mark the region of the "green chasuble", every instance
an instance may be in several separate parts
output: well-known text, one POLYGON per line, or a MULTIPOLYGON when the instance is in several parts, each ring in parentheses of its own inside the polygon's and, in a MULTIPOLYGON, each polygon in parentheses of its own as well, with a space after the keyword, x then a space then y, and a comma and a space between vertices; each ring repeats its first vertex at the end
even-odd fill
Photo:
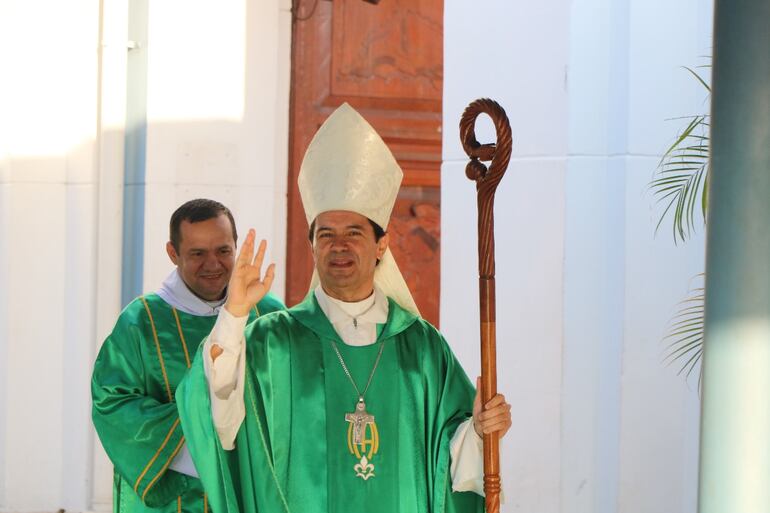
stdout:
POLYGON ((480 512, 484 510, 483 498, 472 492, 451 492, 449 443, 458 425, 471 415, 474 389, 446 342, 433 326, 390 301, 387 324, 379 326, 377 343, 362 347, 344 345, 319 306, 313 293, 303 302, 293 308, 259 318, 246 327, 247 365, 244 397, 246 413, 232 451, 223 451, 212 420, 209 392, 200 351, 176 393, 181 421, 191 452, 215 513, 423 513, 480 512), (335 341, 357 385, 363 390, 382 343, 383 353, 365 398, 366 408, 374 423, 362 422, 360 443, 356 444, 352 415, 358 398, 330 342, 335 341))
MULTIPOLYGON (((201 341, 210 333, 218 316, 197 316, 174 309, 156 294, 148 294, 133 301, 122 312, 112 332, 102 346, 94 366, 92 379, 93 421, 102 444, 115 467, 113 497, 114 513, 161 512, 203 513, 208 510, 207 498, 198 479, 168 469, 185 441, 174 398, 175 390, 188 369, 201 341)), ((260 314, 285 308, 278 299, 269 295, 256 306, 260 314)))

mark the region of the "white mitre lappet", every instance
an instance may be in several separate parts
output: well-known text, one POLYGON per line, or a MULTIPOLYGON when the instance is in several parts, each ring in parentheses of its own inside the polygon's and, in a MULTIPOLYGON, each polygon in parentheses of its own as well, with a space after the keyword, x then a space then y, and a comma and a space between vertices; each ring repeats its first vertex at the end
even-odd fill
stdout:
MULTIPOLYGON (((403 173, 392 154, 381 138, 366 120, 348 104, 344 103, 334 111, 318 130, 306 151, 298 177, 298 185, 308 225, 322 212, 339 210, 356 212, 372 220, 385 230, 388 225, 402 179, 403 173)), ((374 285, 405 309, 419 315, 417 307, 391 252, 388 247, 375 271, 374 285)), ((311 290, 319 284, 318 273, 314 271, 311 290)))

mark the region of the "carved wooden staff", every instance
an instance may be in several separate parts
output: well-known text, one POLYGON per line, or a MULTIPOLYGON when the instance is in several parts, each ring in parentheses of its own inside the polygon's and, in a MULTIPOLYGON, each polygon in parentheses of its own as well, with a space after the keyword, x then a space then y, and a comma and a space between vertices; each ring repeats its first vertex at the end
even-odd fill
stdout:
MULTIPOLYGON (((506 170, 511 156, 512 140, 510 125, 506 114, 500 105, 490 99, 480 99, 473 102, 465 109, 460 122, 460 136, 464 150, 471 160, 466 167, 466 176, 476 182, 478 213, 478 243, 482 386, 482 401, 484 405, 497 394, 496 352, 494 229, 493 208, 496 189, 506 170), (497 136, 497 143, 481 145, 475 138, 475 121, 481 113, 487 114, 493 121, 497 136), (483 162, 491 162, 488 168, 483 162)), ((483 438, 484 452, 484 487, 487 513, 498 513, 500 488, 499 461, 499 439, 497 433, 491 435, 485 434, 483 438)))

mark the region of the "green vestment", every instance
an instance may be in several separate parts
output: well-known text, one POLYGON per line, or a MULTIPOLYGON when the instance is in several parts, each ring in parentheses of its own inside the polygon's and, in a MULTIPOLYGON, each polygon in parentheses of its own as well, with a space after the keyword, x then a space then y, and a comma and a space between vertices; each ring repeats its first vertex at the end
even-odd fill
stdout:
POLYGON ((459 424, 471 415, 475 390, 438 330, 390 300, 387 324, 379 326, 377 344, 361 347, 344 345, 312 295, 295 307, 260 318, 246 327, 247 365, 244 395, 246 414, 237 436, 234 451, 223 451, 212 419, 209 392, 200 352, 177 393, 180 416, 189 447, 215 513, 355 513, 421 513, 482 512, 484 498, 472 492, 451 492, 449 442, 459 424), (346 422, 346 414, 354 412, 357 396, 330 343, 335 341, 359 388, 363 390, 381 344, 384 352, 365 398, 367 412, 374 416, 376 428, 366 426, 363 446, 351 443, 352 423, 346 422))
MULTIPOLYGON (((169 466, 185 441, 174 398, 175 390, 187 371, 201 341, 211 332, 217 316, 197 316, 174 309, 156 294, 148 294, 133 301, 122 312, 112 332, 102 346, 94 366, 92 379, 93 421, 102 444, 115 467, 113 497, 114 513, 165 512, 205 513, 209 508, 199 479, 169 470, 169 466)), ((254 316, 284 308, 278 298, 268 295, 258 305, 254 316)))

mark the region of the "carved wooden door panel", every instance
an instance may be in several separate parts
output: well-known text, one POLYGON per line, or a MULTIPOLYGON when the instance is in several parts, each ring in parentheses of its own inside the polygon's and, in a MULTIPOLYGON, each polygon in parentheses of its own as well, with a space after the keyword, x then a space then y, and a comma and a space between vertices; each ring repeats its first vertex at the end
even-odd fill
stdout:
POLYGON ((404 179, 390 224, 391 248, 423 317, 437 325, 439 310, 439 282, 441 122, 443 58, 443 0, 381 0, 378 6, 359 0, 295 0, 295 19, 293 24, 290 171, 289 175, 286 302, 293 305, 305 298, 312 273, 312 259, 307 239, 307 227, 296 183, 299 168, 307 146, 320 125, 340 103, 348 102, 362 114, 382 136, 404 171, 404 179))

